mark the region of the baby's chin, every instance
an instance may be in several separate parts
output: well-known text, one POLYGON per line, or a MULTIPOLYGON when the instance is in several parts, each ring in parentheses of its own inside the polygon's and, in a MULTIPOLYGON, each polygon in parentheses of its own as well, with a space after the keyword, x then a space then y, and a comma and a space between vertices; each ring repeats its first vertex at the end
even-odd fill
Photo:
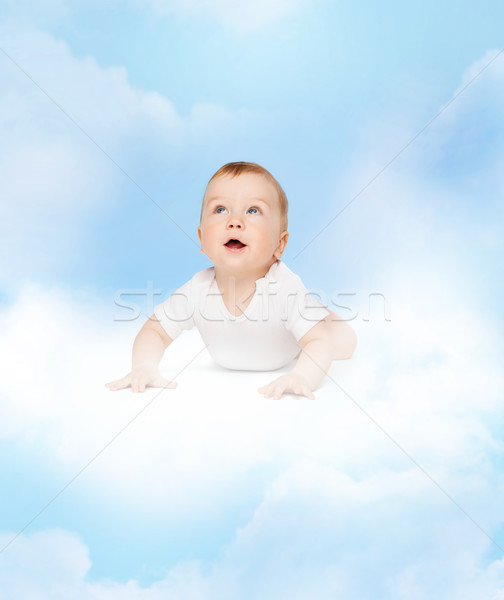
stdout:
POLYGON ((268 272, 271 267, 278 259, 273 256, 270 260, 260 264, 256 263, 250 264, 239 259, 233 265, 228 261, 217 261, 213 262, 214 268, 218 271, 220 275, 244 278, 248 277, 255 279, 262 277, 268 272))

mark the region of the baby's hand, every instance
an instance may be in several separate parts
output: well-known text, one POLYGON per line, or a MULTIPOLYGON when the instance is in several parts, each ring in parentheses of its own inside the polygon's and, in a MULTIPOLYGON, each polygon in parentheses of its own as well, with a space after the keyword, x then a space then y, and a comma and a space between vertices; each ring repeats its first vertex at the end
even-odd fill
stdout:
POLYGON ((107 383, 106 386, 112 391, 123 389, 131 386, 132 392, 144 392, 147 386, 158 388, 168 388, 172 389, 176 388, 178 384, 170 381, 160 375, 157 369, 145 367, 138 367, 134 369, 127 375, 121 379, 107 383))
POLYGON ((280 399, 280 398, 284 392, 292 392, 296 394, 305 396, 310 399, 316 399, 310 388, 305 378, 295 372, 280 376, 269 384, 258 388, 259 393, 263 393, 266 399, 273 395, 274 399, 280 399))

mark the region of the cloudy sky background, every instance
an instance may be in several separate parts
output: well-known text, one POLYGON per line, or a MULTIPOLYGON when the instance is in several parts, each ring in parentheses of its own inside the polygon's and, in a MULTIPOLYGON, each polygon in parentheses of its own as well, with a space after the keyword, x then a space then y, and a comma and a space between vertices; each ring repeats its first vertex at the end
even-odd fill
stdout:
POLYGON ((497 2, 390 3, 381 5, 313 0, 258 2, 148 0, 9 2, 0 11, 0 203, 0 350, 1 362, 0 431, 0 597, 111 599, 343 598, 348 599, 504 599, 502 299, 504 156, 504 59, 501 26, 504 10, 497 2), (135 397, 128 391, 110 394, 103 383, 127 372, 133 337, 153 305, 210 263, 199 252, 196 231, 205 183, 218 167, 231 160, 253 160, 271 169, 290 197, 289 242, 283 259, 323 301, 351 320, 360 338, 353 361, 333 365, 314 402, 289 396, 276 403, 255 392, 275 374, 225 372, 212 364, 196 331, 187 332, 167 352, 163 368, 179 388, 135 397))

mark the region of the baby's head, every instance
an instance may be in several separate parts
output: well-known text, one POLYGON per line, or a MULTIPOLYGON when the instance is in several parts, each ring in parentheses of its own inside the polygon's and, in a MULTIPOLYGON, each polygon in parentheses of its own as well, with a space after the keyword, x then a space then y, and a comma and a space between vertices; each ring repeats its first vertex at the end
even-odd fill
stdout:
POLYGON ((280 258, 288 240, 287 223, 288 202, 284 191, 271 173, 258 164, 245 162, 235 162, 224 165, 212 177, 208 183, 202 205, 198 233, 203 251, 216 266, 229 271, 246 272, 260 271, 267 270, 276 259, 280 258), (235 243, 225 246, 229 239, 239 240, 242 244, 235 243))
POLYGON ((227 177, 234 178, 244 174, 253 174, 261 176, 269 182, 276 190, 278 201, 278 207, 280 215, 280 227, 282 232, 288 230, 288 203, 286 195, 279 183, 267 169, 255 163, 245 162, 232 162, 224 165, 212 176, 208 183, 202 205, 200 216, 200 225, 203 217, 203 211, 208 194, 208 188, 212 182, 220 177, 227 177))

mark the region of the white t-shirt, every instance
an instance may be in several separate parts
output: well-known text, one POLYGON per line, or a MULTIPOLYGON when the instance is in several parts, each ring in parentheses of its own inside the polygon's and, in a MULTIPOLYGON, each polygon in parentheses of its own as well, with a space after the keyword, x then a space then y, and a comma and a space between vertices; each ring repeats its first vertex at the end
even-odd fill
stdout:
POLYGON ((235 316, 228 311, 216 282, 214 266, 197 273, 164 302, 155 307, 154 313, 170 338, 175 339, 185 330, 196 326, 211 356, 216 363, 228 369, 265 371, 281 368, 298 356, 300 349, 298 342, 314 325, 331 313, 309 294, 300 277, 291 271, 281 260, 277 260, 264 277, 256 280, 256 289, 253 297, 243 314, 235 316))

